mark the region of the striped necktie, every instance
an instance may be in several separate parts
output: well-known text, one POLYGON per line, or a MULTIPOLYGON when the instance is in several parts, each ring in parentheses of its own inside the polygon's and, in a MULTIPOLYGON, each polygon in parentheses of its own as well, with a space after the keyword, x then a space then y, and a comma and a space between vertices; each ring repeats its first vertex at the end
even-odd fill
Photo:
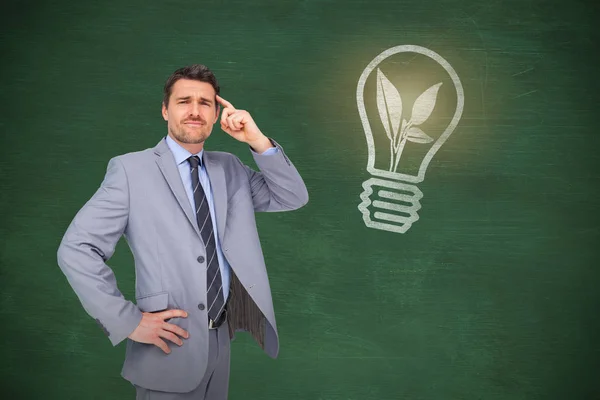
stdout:
POLYGON ((200 162, 198 156, 192 156, 188 158, 191 167, 192 180, 194 188, 193 193, 196 210, 196 217, 201 236, 206 248, 207 262, 207 292, 208 312, 209 318, 216 322, 225 304, 223 293, 221 274, 218 259, 216 252, 216 245, 213 226, 207 198, 200 182, 198 168, 200 162))

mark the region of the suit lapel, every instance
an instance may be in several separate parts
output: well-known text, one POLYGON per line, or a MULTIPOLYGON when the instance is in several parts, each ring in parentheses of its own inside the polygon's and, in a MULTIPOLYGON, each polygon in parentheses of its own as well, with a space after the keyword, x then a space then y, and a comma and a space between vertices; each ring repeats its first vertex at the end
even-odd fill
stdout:
POLYGON ((213 153, 205 150, 203 154, 203 160, 208 174, 213 195, 213 201, 215 208, 215 213, 217 221, 217 227, 218 235, 221 245, 223 244, 227 213, 227 193, 224 167, 218 161, 213 153))
POLYGON ((175 160, 164 138, 163 138, 154 149, 155 154, 157 155, 156 162, 159 168, 180 206, 183 210, 187 218, 199 237, 201 238, 201 236, 195 220, 195 215, 190 205, 177 168, 175 160))
MULTIPOLYGON (((190 205, 177 168, 175 160, 164 138, 153 148, 156 155, 156 162, 160 170, 183 211, 199 237, 202 238, 195 219, 195 215, 190 205)), ((213 200, 217 222, 218 236, 221 244, 223 244, 227 213, 227 194, 225 174, 224 168, 218 161, 213 153, 205 150, 203 154, 203 161, 208 174, 213 195, 213 200)))

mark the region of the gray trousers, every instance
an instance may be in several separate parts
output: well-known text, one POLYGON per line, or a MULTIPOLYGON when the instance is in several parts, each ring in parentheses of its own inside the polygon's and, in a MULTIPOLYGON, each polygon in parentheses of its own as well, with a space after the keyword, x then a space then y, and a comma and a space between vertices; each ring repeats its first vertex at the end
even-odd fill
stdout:
POLYGON ((151 390, 135 385, 136 391, 136 400, 226 400, 228 396, 228 392, 230 369, 230 338, 228 330, 228 321, 226 320, 219 328, 209 330, 209 358, 206 372, 198 387, 190 392, 184 393, 177 393, 157 391, 151 390))

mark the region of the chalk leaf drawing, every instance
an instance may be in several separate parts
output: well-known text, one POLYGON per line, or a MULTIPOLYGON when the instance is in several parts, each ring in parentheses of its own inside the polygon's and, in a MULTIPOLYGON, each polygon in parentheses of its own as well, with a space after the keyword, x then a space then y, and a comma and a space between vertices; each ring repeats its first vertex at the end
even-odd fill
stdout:
POLYGON ((425 144, 431 142, 433 139, 426 134, 419 128, 413 126, 413 127, 407 130, 406 137, 407 140, 412 142, 425 144))
POLYGON ((397 137, 402 114, 402 103, 400 93, 382 72, 378 67, 377 72, 377 91, 376 95, 377 101, 377 108, 387 136, 390 141, 390 171, 393 164, 394 154, 394 148, 395 138, 397 137))
POLYGON ((396 172, 397 167, 405 145, 407 141, 423 144, 429 143, 434 140, 417 126, 423 124, 430 116, 435 106, 439 89, 442 84, 441 82, 434 85, 429 88, 416 99, 413 105, 411 116, 408 121, 402 118, 403 107, 400 92, 389 80, 379 68, 377 70, 377 91, 376 96, 379 115, 387 136, 390 141, 390 163, 389 172, 396 172))

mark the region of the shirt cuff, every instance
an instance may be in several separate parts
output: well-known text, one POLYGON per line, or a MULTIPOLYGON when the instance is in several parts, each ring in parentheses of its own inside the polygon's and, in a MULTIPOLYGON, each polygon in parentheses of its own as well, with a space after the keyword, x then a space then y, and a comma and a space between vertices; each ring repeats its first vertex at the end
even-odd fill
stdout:
POLYGON ((269 139, 274 147, 272 147, 266 150, 262 153, 260 153, 256 152, 250 145, 249 147, 252 153, 253 153, 257 155, 270 155, 274 154, 278 152, 278 149, 273 142, 269 139))

